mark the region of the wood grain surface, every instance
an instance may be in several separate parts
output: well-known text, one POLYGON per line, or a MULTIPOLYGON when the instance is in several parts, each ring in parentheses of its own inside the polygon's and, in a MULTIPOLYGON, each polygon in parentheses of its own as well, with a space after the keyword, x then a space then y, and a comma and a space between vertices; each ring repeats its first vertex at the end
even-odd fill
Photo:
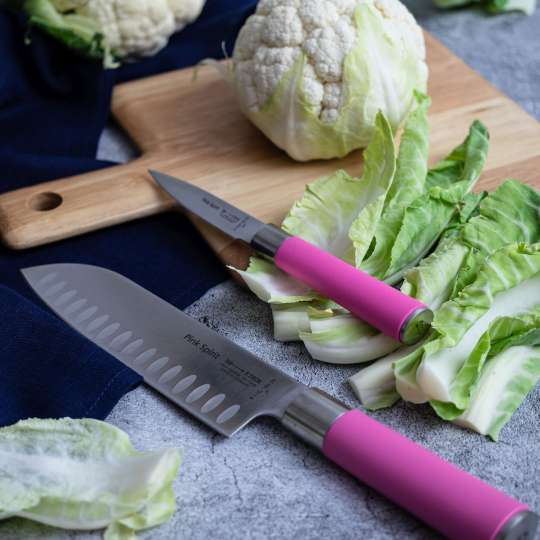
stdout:
MULTIPOLYGON (((343 159, 302 163, 295 162, 274 146, 242 116, 230 89, 212 67, 200 68, 195 81, 193 69, 177 70, 115 87, 112 107, 113 115, 141 150, 141 157, 129 163, 90 173, 40 184, 0 195, 0 235, 4 243, 14 249, 24 249, 171 209, 174 202, 154 184, 146 170, 151 168, 188 180, 214 193, 264 221, 279 223, 295 199, 302 195, 305 184, 342 167, 356 175, 361 173, 362 159, 360 150, 343 159)), ((463 139, 473 119, 478 118, 486 124, 492 135, 488 162, 477 189, 492 189, 506 177, 518 178, 540 187, 540 124, 432 37, 426 33, 430 77, 429 90, 433 102, 430 113, 430 162, 435 162, 463 139)), ((192 216, 197 227, 224 262, 242 265, 250 251, 192 216)))

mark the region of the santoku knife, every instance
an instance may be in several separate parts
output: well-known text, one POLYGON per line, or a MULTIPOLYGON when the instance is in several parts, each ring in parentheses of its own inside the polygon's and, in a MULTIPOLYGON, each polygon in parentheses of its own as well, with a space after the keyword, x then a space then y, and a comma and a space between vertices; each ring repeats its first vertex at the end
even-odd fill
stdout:
POLYGON ((204 190, 184 181, 156 171, 149 171, 156 182, 187 210, 195 214, 231 237, 247 243, 262 254, 273 258, 276 266, 334 301, 384 333, 406 344, 413 344, 423 337, 430 327, 432 312, 421 302, 402 293, 389 285, 350 265, 333 255, 298 237, 291 236, 281 229, 262 222, 204 190))
POLYGON ((268 415, 275 417, 288 429, 305 441, 317 447, 331 460, 450 538, 457 540, 524 540, 533 538, 538 518, 524 505, 370 418, 358 410, 351 410, 324 392, 307 387, 191 318, 165 301, 120 275, 98 267, 76 264, 56 264, 23 269, 24 277, 47 305, 75 329, 141 375, 148 384, 219 433, 230 436, 257 416, 268 415))

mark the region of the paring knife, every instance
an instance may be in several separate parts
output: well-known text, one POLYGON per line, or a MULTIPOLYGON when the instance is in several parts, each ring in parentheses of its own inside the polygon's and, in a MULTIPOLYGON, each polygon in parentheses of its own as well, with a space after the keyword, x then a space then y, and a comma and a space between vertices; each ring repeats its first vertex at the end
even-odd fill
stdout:
POLYGON ((206 191, 184 181, 156 171, 149 171, 156 182, 187 210, 193 213, 231 237, 243 241, 264 255, 273 258, 276 266, 339 304, 383 333, 409 345, 418 342, 429 329, 433 315, 427 306, 368 274, 357 269, 331 254, 298 237, 291 236, 281 229, 262 222, 206 191))
POLYGON ((255 417, 266 415, 274 416, 293 433, 322 451, 325 456, 450 538, 457 540, 524 540, 533 538, 538 519, 526 506, 375 421, 358 410, 352 410, 320 390, 307 387, 191 318, 168 303, 119 274, 98 267, 76 264, 55 264, 24 269, 23 273, 28 282, 49 307, 79 332, 143 376, 145 382, 222 435, 231 436, 255 417))

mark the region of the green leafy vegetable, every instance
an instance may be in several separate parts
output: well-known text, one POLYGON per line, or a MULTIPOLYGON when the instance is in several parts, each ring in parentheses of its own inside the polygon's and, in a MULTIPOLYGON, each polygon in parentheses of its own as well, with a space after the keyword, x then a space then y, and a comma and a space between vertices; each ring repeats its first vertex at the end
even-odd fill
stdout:
MULTIPOLYGON (((482 196, 468 193, 478 177, 487 155, 488 139, 486 128, 478 122, 474 122, 466 139, 432 170, 427 170, 428 138, 427 114, 430 101, 426 95, 415 92, 416 107, 406 123, 397 160, 390 126, 381 113, 377 117, 375 134, 364 154, 365 164, 363 176, 358 180, 341 171, 308 185, 302 199, 295 203, 283 223, 283 228, 291 234, 299 236, 348 262, 391 282, 399 280, 407 269, 421 259, 442 233, 447 243, 477 211, 482 196), (412 208, 426 208, 422 231, 412 221, 418 217, 412 208)), ((239 271, 252 291, 260 298, 273 304, 294 304, 273 311, 276 338, 282 340, 301 339, 314 357, 325 362, 362 362, 374 359, 395 349, 398 343, 381 336, 374 329, 337 309, 326 314, 323 325, 309 308, 318 307, 323 299, 318 294, 276 268, 267 260, 252 258, 248 271, 239 271), (330 322, 331 317, 337 317, 335 324, 330 322)), ((421 284, 406 291, 437 307, 448 297, 451 287, 437 268, 437 275, 443 287, 437 298, 424 298, 421 284)), ((468 255, 469 249, 455 244, 446 255, 454 277, 461 267, 462 259, 468 255)), ((443 250, 439 247, 434 258, 443 250)), ((445 262, 446 275, 450 271, 445 262)))
POLYGON ((367 148, 364 154, 364 171, 361 181, 369 186, 374 186, 374 192, 370 193, 370 200, 363 204, 359 213, 349 228, 348 233, 354 249, 354 256, 350 262, 354 265, 359 266, 373 241, 377 225, 380 219, 387 196, 393 185, 396 168, 396 161, 392 130, 385 117, 378 113, 376 120, 376 133, 381 132, 381 136, 374 136, 373 141, 367 148))
MULTIPOLYGON (((462 289, 474 281, 487 256, 503 246, 517 242, 534 243, 540 241, 540 221, 538 217, 540 209, 540 194, 533 189, 515 180, 508 180, 499 186, 495 192, 489 194, 479 205, 479 213, 461 228, 459 234, 443 244, 417 267, 408 273, 402 288, 403 292, 415 296, 435 308, 449 298, 455 298, 462 289)), ((421 402, 427 400, 416 381, 416 370, 420 357, 418 352, 396 363, 396 378, 398 388, 403 398, 415 402, 421 402)))
POLYGON ((479 5, 484 8, 487 12, 495 14, 511 11, 520 11, 528 15, 532 15, 536 8, 536 0, 434 0, 434 3, 441 8, 452 8, 461 7, 469 5, 479 5))
POLYGON ((308 186, 301 200, 296 202, 283 222, 282 227, 288 233, 299 236, 348 262, 353 264, 358 257, 355 252, 368 247, 373 235, 371 228, 376 223, 380 205, 393 181, 395 169, 395 151, 391 127, 383 114, 377 113, 374 135, 364 154, 364 172, 360 179, 351 179, 345 171, 339 171, 333 176, 319 180, 308 186), (359 229, 365 229, 362 234, 359 229))
MULTIPOLYGON (((396 187, 395 181, 402 181, 407 186, 425 176, 427 165, 427 150, 422 150, 415 156, 417 146, 427 146, 427 109, 430 101, 426 96, 417 93, 418 108, 407 123, 404 135, 404 150, 400 150, 400 158, 396 164, 400 171, 400 178, 395 178, 396 160, 392 133, 383 116, 379 114, 376 123, 376 133, 365 153, 365 166, 362 178, 354 183, 340 171, 337 177, 330 177, 307 187, 304 197, 294 205, 283 224, 283 228, 291 234, 299 235, 353 264, 361 260, 373 240, 376 228, 388 196, 404 201, 405 197, 396 187), (409 174, 416 174, 416 180, 411 180, 409 174)), ((306 304, 303 315, 301 306, 289 311, 274 310, 275 335, 282 339, 294 339, 299 317, 304 325, 308 316, 309 328, 298 332, 296 339, 301 339, 313 357, 323 361, 335 363, 351 363, 367 361, 393 350, 399 345, 396 341, 381 335, 370 326, 349 315, 337 313, 337 318, 333 321, 334 313, 327 313, 324 321, 313 313, 306 304), (283 324, 285 312, 297 319, 285 330, 283 324)), ((310 300, 309 294, 293 300, 310 300)), ((394 204, 392 212, 398 214, 398 207, 394 204)))
POLYGON ((362 369, 357 373, 349 378, 349 383, 362 404, 367 408, 371 410, 376 410, 391 406, 400 399, 400 395, 396 390, 393 366, 396 361, 414 351, 418 346, 402 347, 362 369))
POLYGON ((29 27, 36 27, 56 38, 70 48, 79 52, 85 56, 96 59, 103 58, 104 67, 116 67, 118 63, 106 40, 98 20, 88 16, 80 15, 71 10, 64 13, 56 8, 54 4, 47 0, 25 0, 22 4, 25 12, 29 15, 29 27))
POLYGON ((77 420, 66 418, 59 420, 31 419, 0 429, 0 518, 19 516, 49 525, 68 529, 89 530, 107 527, 106 540, 125 540, 134 538, 134 532, 161 524, 175 512, 175 499, 172 484, 178 470, 180 458, 177 450, 169 449, 151 452, 136 452, 124 432, 104 422, 89 419, 77 420))
POLYGON ((416 93, 417 108, 409 115, 401 140, 394 181, 390 187, 386 198, 381 201, 384 205, 380 219, 372 218, 372 226, 375 225, 375 234, 368 239, 374 243, 374 249, 368 256, 363 258, 367 251, 366 240, 359 235, 357 230, 353 229, 351 233, 356 247, 356 266, 376 277, 384 280, 390 261, 390 254, 396 238, 399 232, 406 209, 413 201, 425 191, 425 186, 429 145, 427 140, 429 132, 427 114, 431 99, 425 95, 416 93))
POLYGON ((339 178, 331 177, 318 181, 307 187, 303 198, 294 204, 281 226, 285 231, 303 238, 354 265, 358 250, 367 250, 373 234, 371 227, 377 223, 377 215, 381 209, 381 202, 392 184, 395 168, 395 151, 392 131, 385 117, 380 112, 376 119, 375 133, 364 154, 365 162, 364 172, 361 179, 352 179, 343 171, 338 171, 339 178))
POLYGON ((402 284, 401 291, 408 295, 421 300, 433 310, 437 309, 450 297, 455 279, 470 251, 469 247, 458 241, 454 240, 442 244, 430 255, 421 261, 418 266, 408 271, 402 284))
POLYGON ((295 341, 299 339, 299 333, 310 331, 310 324, 308 312, 309 304, 300 302, 298 303, 281 304, 277 303, 271 305, 274 325, 274 338, 279 341, 295 341))
POLYGON ((530 311, 512 316, 505 316, 495 319, 477 342, 472 352, 463 365, 453 381, 451 387, 451 393, 454 401, 450 403, 433 401, 432 405, 440 416, 447 420, 453 420, 463 413, 468 406, 472 390, 478 382, 485 364, 490 358, 499 354, 508 348, 525 345, 540 345, 540 303, 530 311))
POLYGON ((487 363, 473 391, 468 407, 454 422, 483 434, 489 435, 493 440, 497 440, 501 429, 508 421, 528 393, 540 379, 540 346, 522 346, 518 345, 509 348, 490 359, 487 363))
MULTIPOLYGON (((422 392, 432 400, 461 404, 460 397, 463 391, 461 377, 454 386, 456 377, 469 358, 479 339, 496 317, 517 315, 534 307, 540 300, 538 293, 540 289, 540 244, 529 246, 521 244, 505 246, 486 259, 473 283, 467 286, 457 297, 443 305, 435 315, 433 326, 438 336, 423 347, 421 358, 417 358, 416 381, 422 392)), ((465 370, 471 373, 465 365, 465 370)))
POLYGON ((483 253, 491 253, 507 244, 515 242, 534 243, 540 239, 540 221, 539 217, 540 205, 540 194, 534 189, 516 180, 507 180, 481 202, 479 209, 479 215, 472 218, 463 228, 462 239, 464 243, 483 253))
MULTIPOLYGON (((475 280, 485 261, 487 255, 509 244, 520 242, 532 243, 540 241, 540 221, 538 217, 540 209, 540 194, 533 189, 515 180, 508 180, 499 186, 496 191, 486 197, 469 195, 459 214, 454 218, 454 225, 445 231, 436 250, 416 267, 407 273, 401 291, 422 300, 436 311, 448 298, 455 298, 464 288, 475 280)), ((417 370, 424 353, 424 347, 419 347, 402 358, 395 360, 396 387, 400 395, 407 400, 418 404, 430 400, 417 381, 417 370)), ((364 382, 364 393, 376 392, 376 387, 371 389, 366 387, 368 383, 364 382)), ((365 380, 377 384, 375 379, 369 378, 365 380)), ((383 358, 379 362, 383 365, 387 359, 383 358)), ((363 378, 360 370, 359 379, 363 378)), ((446 403, 447 408, 452 406, 446 403)))
POLYGON ((405 270, 414 266, 426 255, 452 220, 460 203, 472 188, 478 179, 486 161, 489 143, 488 129, 476 120, 471 126, 469 133, 463 144, 457 148, 440 164, 435 167, 436 174, 428 174, 427 181, 429 188, 427 193, 418 198, 406 209, 402 224, 391 251, 389 266, 384 280, 395 283, 402 277, 405 270))
POLYGON ((392 338, 382 334, 366 323, 347 313, 341 313, 335 314, 331 313, 325 317, 310 317, 310 332, 300 332, 299 336, 313 358, 330 363, 344 364, 365 362, 389 353, 399 347, 400 343, 392 338))
MULTIPOLYGON (((373 265, 361 266, 364 270, 381 271, 386 263, 390 268, 384 272, 393 273, 392 278, 386 273, 382 276, 388 281, 399 279, 409 263, 406 259, 402 267, 391 268, 391 259, 384 260, 379 254, 385 252, 388 258, 389 252, 386 248, 376 254, 378 240, 384 238, 383 242, 390 240, 393 233, 389 232, 402 219, 397 237, 402 239, 403 254, 419 260, 443 231, 450 243, 450 237, 463 227, 467 219, 476 214, 483 195, 467 194, 470 188, 478 178, 487 155, 488 137, 484 126, 476 122, 471 126, 469 135, 463 143, 451 152, 449 156, 435 167, 431 179, 423 182, 424 190, 427 183, 436 194, 433 204, 429 204, 430 196, 428 192, 421 195, 414 201, 421 200, 420 206, 428 209, 424 219, 424 228, 428 233, 418 230, 420 239, 407 247, 404 239, 412 236, 407 231, 414 231, 406 219, 411 203, 408 207, 402 206, 414 197, 393 192, 404 182, 405 189, 415 184, 414 193, 419 191, 420 178, 426 175, 427 154, 425 148, 427 136, 427 107, 429 102, 418 95, 419 106, 405 128, 405 150, 401 145, 394 182, 386 198, 388 212, 383 211, 377 227, 380 234, 374 238, 375 248, 363 262, 375 261, 373 265), (453 232, 445 231, 449 225, 453 232), (415 176, 417 180, 410 181, 411 176, 415 176), (449 203, 446 199, 458 202, 449 203)), ((351 318, 346 324, 342 316, 343 329, 337 328, 319 333, 312 327, 310 333, 302 332, 300 336, 311 354, 317 359, 329 362, 363 362, 375 359, 385 353, 396 349, 398 343, 388 341, 361 322, 351 318)), ((427 272, 417 272, 416 287, 411 286, 414 280, 413 275, 402 289, 405 293, 418 298, 434 309, 438 308, 448 297, 452 289, 450 278, 456 276, 469 252, 469 248, 454 242, 440 247, 431 258, 440 260, 433 274, 440 288, 433 287, 427 274, 432 265, 428 266, 427 272)))
POLYGON ((461 202, 459 208, 446 228, 440 238, 439 245, 455 237, 460 235, 463 227, 471 218, 479 215, 479 206, 483 199, 487 196, 487 192, 482 192, 478 193, 468 193, 461 202))
POLYGON ((263 301, 278 304, 287 304, 294 303, 316 299, 319 296, 307 286, 293 278, 278 268, 271 262, 260 257, 251 257, 249 265, 245 271, 230 267, 229 268, 240 274, 249 288, 253 292, 263 301))

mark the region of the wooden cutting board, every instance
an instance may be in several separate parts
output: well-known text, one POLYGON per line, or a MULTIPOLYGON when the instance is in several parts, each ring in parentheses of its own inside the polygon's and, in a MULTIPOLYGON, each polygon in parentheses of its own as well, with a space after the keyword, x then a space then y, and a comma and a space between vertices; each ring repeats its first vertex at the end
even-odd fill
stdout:
MULTIPOLYGON (((296 163, 275 147, 241 115, 231 91, 213 68, 200 68, 195 81, 193 69, 178 70, 115 87, 112 108, 113 115, 141 150, 141 157, 127 164, 17 190, 0 196, 0 235, 4 243, 14 249, 24 249, 171 209, 174 202, 157 188, 146 171, 151 168, 191 181, 236 205, 264 221, 279 223, 295 199, 301 196, 306 183, 341 167, 358 176, 362 168, 361 152, 354 152, 345 159, 304 163, 296 163)), ((491 136, 489 160, 477 189, 492 189, 503 179, 510 176, 540 187, 540 124, 515 103, 492 86, 432 37, 426 34, 430 78, 429 91, 433 102, 430 114, 430 161, 434 162, 463 140, 473 119, 478 118, 488 126, 491 136)), ((248 251, 209 226, 193 218, 201 232, 225 262, 240 265, 245 262, 248 251)))

